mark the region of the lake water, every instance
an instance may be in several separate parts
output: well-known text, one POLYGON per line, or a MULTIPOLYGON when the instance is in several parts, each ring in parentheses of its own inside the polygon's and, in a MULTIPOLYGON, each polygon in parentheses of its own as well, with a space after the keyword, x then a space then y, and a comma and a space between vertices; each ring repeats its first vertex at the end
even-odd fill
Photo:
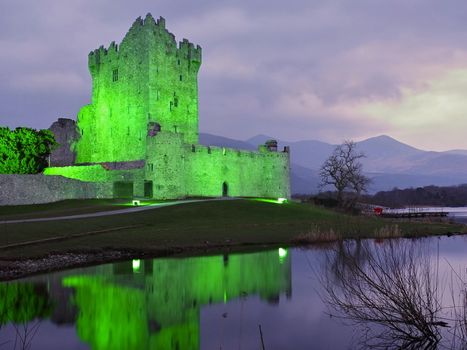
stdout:
POLYGON ((275 249, 251 253, 182 258, 136 260, 47 274, 0 285, 0 349, 263 349, 302 349, 347 349, 375 347, 380 344, 387 348, 461 348, 466 345, 466 300, 465 288, 467 261, 467 235, 429 239, 349 242, 305 249, 275 249))

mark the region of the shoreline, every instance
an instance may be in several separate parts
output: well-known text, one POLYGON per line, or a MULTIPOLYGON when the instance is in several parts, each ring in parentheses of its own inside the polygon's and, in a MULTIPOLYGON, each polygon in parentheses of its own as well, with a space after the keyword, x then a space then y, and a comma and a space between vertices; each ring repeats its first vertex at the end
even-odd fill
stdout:
MULTIPOLYGON (((254 200, 238 199, 195 202, 162 207, 156 210, 147 210, 119 215, 94 217, 77 220, 67 220, 28 222, 0 226, 0 281, 13 280, 36 274, 66 269, 138 258, 176 257, 192 255, 219 254, 285 247, 303 247, 349 239, 373 239, 429 237, 467 233, 467 226, 450 222, 424 222, 405 220, 396 220, 346 214, 307 204, 295 203, 280 204, 254 200)), ((47 207, 49 216, 66 211, 68 215, 81 210, 90 203, 64 202, 47 207)), ((43 206, 22 207, 23 212, 36 217, 41 212, 45 214, 43 206)), ((95 208, 99 209, 110 204, 99 202, 95 208)))
POLYGON ((81 251, 73 251, 58 253, 51 253, 45 256, 14 259, 4 259, 0 258, 0 282, 14 281, 33 276, 48 273, 68 270, 72 269, 130 260, 131 259, 180 258, 190 256, 197 256, 217 254, 244 253, 251 251, 257 251, 273 249, 279 247, 299 247, 299 245, 281 244, 277 243, 265 244, 214 245, 197 246, 147 249, 143 250, 125 249, 116 250, 110 249, 107 251, 97 250, 81 251))
POLYGON ((16 259, 12 258, 0 258, 0 282, 14 282, 31 276, 110 263, 114 263, 134 259, 179 258, 191 256, 197 256, 217 254, 246 253, 252 251, 257 251, 273 249, 281 247, 286 248, 307 248, 327 244, 333 244, 341 240, 353 240, 368 239, 372 240, 391 239, 417 239, 446 236, 447 237, 465 235, 465 233, 456 233, 448 232, 443 234, 423 235, 408 235, 381 237, 344 237, 337 239, 324 239, 306 242, 302 241, 280 243, 276 242, 264 243, 250 243, 215 245, 185 246, 161 248, 139 249, 120 249, 77 251, 71 251, 59 253, 54 252, 40 257, 29 257, 16 259))

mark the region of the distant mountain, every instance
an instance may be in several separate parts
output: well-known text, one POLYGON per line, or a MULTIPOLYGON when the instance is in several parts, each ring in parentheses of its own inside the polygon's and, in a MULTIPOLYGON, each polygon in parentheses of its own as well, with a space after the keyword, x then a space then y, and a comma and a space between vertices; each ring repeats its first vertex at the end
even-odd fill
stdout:
MULTIPOLYGON (((395 187, 401 188, 425 186, 429 185, 446 186, 467 183, 467 150, 454 150, 443 152, 424 151, 403 143, 386 135, 382 135, 364 140, 357 143, 357 149, 367 155, 362 161, 365 171, 373 181, 370 187, 372 193, 383 190, 389 190, 395 187)), ((305 140, 292 142, 277 140, 280 148, 286 145, 290 146, 291 152, 291 184, 293 193, 309 193, 316 192, 319 181, 318 170, 327 157, 331 154, 336 145, 316 140, 305 140)), ((265 135, 258 135, 247 140, 241 141, 209 134, 200 134, 200 143, 251 150, 256 150, 258 145, 262 144, 267 140, 276 138, 265 135)))
POLYGON ((383 135, 371 138, 357 143, 358 150, 363 152, 367 157, 362 160, 365 170, 371 172, 394 173, 418 173, 410 170, 416 164, 420 162, 420 159, 424 157, 428 152, 420 150, 400 142, 386 135, 383 135))
MULTIPOLYGON (((386 135, 382 135, 357 142, 357 149, 365 154, 366 158, 362 159, 365 171, 375 173, 405 174, 431 176, 445 176, 451 178, 467 177, 467 150, 458 150, 443 152, 424 151, 398 141, 386 135)), ((309 140, 290 142, 278 140, 279 145, 289 145, 291 150, 291 161, 301 166, 313 169, 319 169, 322 164, 331 153, 336 145, 314 140, 309 140)), ((253 139, 259 140, 271 137, 261 135, 245 141, 248 142, 253 139)))
POLYGON ((276 139, 276 138, 261 134, 260 134, 244 141, 250 144, 255 146, 263 144, 268 140, 272 139, 276 139))
POLYGON ((216 135, 205 133, 199 133, 199 143, 203 145, 210 146, 227 147, 239 149, 250 150, 257 150, 257 147, 250 143, 216 135))
POLYGON ((425 152, 403 143, 389 136, 385 135, 379 135, 381 136, 374 137, 358 142, 358 148, 365 153, 367 157, 372 158, 384 158, 398 156, 402 154, 409 155, 417 155, 425 152))
POLYGON ((444 153, 449 154, 466 155, 467 155, 467 150, 457 149, 455 150, 451 150, 443 152, 444 153))
POLYGON ((378 137, 368 139, 358 143, 358 149, 364 152, 367 157, 362 162, 366 171, 371 172, 418 175, 425 176, 444 176, 451 178, 467 177, 467 151, 463 151, 459 150, 455 153, 451 151, 445 152, 437 152, 420 150, 383 135, 378 137))
POLYGON ((442 176, 428 175, 396 174, 383 174, 367 173, 366 175, 371 178, 372 181, 369 186, 369 193, 373 193, 390 190, 394 188, 399 188, 399 189, 420 187, 432 185, 441 186, 449 186, 467 183, 467 178, 462 176, 442 176))
POLYGON ((291 163, 291 174, 290 172, 291 181, 292 193, 297 194, 303 194, 316 193, 320 190, 318 189, 319 181, 318 171, 303 167, 297 164, 291 163))

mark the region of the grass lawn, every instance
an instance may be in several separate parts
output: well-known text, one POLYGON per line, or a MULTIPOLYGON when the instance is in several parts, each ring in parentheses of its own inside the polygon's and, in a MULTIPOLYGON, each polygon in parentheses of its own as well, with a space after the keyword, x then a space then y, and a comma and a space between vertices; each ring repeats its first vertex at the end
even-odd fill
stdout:
MULTIPOLYGON (((0 206, 0 221, 7 220, 11 220, 35 218, 50 217, 73 215, 92 213, 96 212, 109 211, 121 209, 131 206, 131 200, 119 199, 87 199, 85 200, 68 200, 51 203, 31 205, 3 206, 0 206)), ((162 201, 149 201, 145 200, 141 203, 148 204, 162 201)))
MULTIPOLYGON (((190 203, 134 213, 83 219, 0 225, 0 246, 61 236, 63 240, 28 245, 14 248, 0 249, 0 258, 7 259, 44 256, 49 253, 86 251, 112 249, 143 251, 158 251, 162 250, 254 245, 291 244, 301 241, 326 241, 336 237, 351 238, 359 238, 397 236, 419 236, 465 232, 465 226, 445 223, 400 222, 372 217, 350 216, 306 204, 291 203, 280 204, 251 200, 227 200, 190 203)), ((103 210, 115 209, 117 204, 125 204, 112 201, 85 201, 62 202, 38 206, 0 207, 0 218, 27 217, 66 215, 103 210)))

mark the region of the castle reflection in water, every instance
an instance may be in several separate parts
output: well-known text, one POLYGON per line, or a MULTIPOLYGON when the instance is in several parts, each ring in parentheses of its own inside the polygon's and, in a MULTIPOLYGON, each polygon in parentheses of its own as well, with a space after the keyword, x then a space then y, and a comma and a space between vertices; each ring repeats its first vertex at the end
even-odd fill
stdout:
POLYGON ((200 310, 206 305, 226 302, 236 299, 255 295, 270 303, 278 303, 281 294, 291 298, 291 259, 286 250, 281 249, 254 253, 206 256, 200 257, 136 260, 41 276, 22 282, 0 283, 0 323, 4 325, 9 323, 26 324, 36 319, 48 319, 56 325, 74 324, 79 338, 93 349, 200 349, 200 310))

